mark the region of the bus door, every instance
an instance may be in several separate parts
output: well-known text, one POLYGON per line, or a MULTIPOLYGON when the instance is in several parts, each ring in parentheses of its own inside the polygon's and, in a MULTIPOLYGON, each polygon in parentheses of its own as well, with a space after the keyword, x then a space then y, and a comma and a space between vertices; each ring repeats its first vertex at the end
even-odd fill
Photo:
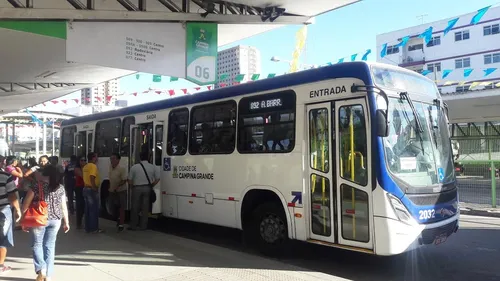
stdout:
MULTIPOLYGON (((154 165, 156 169, 161 170, 163 137, 163 123, 156 121, 147 123, 132 125, 130 128, 130 151, 129 168, 140 162, 140 157, 142 153, 147 153, 148 157, 148 162, 154 165)), ((158 183, 154 188, 157 200, 152 205, 152 214, 156 214, 161 213, 161 183, 158 183)))
POLYGON ((331 102, 311 105, 307 105, 307 115, 305 119, 307 123, 307 138, 308 153, 307 176, 308 192, 309 218, 309 235, 311 239, 332 243, 336 243, 336 234, 335 230, 336 222, 335 179, 333 171, 335 167, 332 160, 332 129, 331 102))
POLYGON ((337 101, 334 104, 333 118, 336 130, 331 134, 335 137, 336 173, 334 178, 337 197, 336 201, 338 244, 369 249, 373 249, 372 183, 371 172, 373 168, 371 164, 371 143, 368 116, 368 111, 365 99, 349 99, 351 100, 337 101))
POLYGON ((88 153, 92 152, 93 136, 93 131, 89 130, 90 131, 80 131, 75 133, 74 136, 74 140, 75 146, 74 153, 77 157, 81 157, 82 156, 86 158, 88 154, 88 153))

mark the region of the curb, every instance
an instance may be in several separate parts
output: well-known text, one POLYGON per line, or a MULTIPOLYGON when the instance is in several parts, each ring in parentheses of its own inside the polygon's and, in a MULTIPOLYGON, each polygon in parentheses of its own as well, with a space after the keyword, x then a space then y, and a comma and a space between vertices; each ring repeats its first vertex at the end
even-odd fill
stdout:
POLYGON ((496 211, 476 210, 464 209, 460 209, 460 214, 478 216, 483 216, 500 218, 500 212, 496 211))

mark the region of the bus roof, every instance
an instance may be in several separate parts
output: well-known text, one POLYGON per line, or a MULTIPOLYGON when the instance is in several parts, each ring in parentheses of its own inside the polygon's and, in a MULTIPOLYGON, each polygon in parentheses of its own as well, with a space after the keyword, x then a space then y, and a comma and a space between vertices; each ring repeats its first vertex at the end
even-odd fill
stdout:
POLYGON ((331 79, 348 77, 357 78, 363 81, 367 85, 371 84, 371 77, 369 71, 369 63, 365 62, 348 62, 294 73, 249 83, 202 92, 194 95, 188 95, 176 98, 169 99, 128 107, 121 109, 69 119, 62 122, 62 126, 66 126, 100 120, 132 115, 141 113, 150 112, 176 107, 216 100, 260 92, 276 90, 296 85, 304 84, 331 79))

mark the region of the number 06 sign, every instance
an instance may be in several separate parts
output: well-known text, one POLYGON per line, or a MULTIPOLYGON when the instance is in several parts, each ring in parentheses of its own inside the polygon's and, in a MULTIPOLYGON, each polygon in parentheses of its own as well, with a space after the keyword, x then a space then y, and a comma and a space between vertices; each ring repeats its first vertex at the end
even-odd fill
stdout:
POLYGON ((217 58, 218 42, 217 38, 218 32, 217 24, 213 23, 207 23, 189 22, 186 26, 186 41, 186 63, 187 67, 186 72, 186 79, 199 85, 203 85, 214 84, 217 79, 217 58))

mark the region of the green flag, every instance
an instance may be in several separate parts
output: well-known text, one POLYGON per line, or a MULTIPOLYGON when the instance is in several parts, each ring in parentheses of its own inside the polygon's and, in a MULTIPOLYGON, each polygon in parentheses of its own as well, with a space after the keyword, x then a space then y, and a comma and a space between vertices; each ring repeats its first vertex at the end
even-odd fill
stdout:
POLYGON ((221 74, 219 77, 219 81, 221 81, 227 79, 229 75, 224 73, 225 74, 221 74))
POLYGON ((253 74, 251 78, 252 81, 255 81, 259 79, 260 75, 261 74, 253 74))
POLYGON ((170 77, 170 82, 178 81, 179 78, 177 77, 170 77))
POLYGON ((269 74, 268 74, 267 78, 272 78, 276 76, 276 74, 275 73, 271 73, 269 74))
POLYGON ((139 80, 140 78, 140 74, 136 74, 136 79, 139 80))
POLYGON ((162 78, 161 75, 153 75, 153 82, 161 82, 162 78))
POLYGON ((245 74, 239 74, 235 76, 235 81, 238 82, 242 82, 245 76, 245 74))

